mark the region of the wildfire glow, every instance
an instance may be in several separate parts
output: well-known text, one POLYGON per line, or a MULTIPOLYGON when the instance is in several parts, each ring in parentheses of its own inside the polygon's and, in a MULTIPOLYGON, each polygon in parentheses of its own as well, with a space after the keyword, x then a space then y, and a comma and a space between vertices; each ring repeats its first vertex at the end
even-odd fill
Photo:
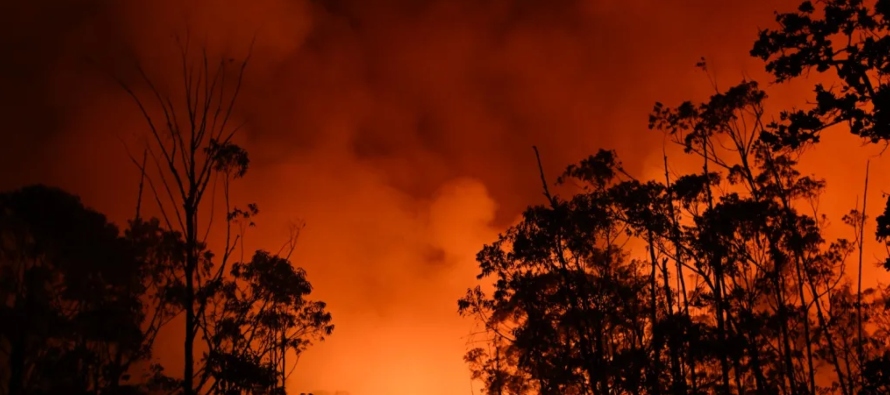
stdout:
MULTIPOLYGON (((317 298, 327 302, 338 329, 329 340, 307 351, 289 386, 295 392, 346 390, 351 395, 446 395, 470 393, 473 387, 463 357, 474 324, 457 316, 456 300, 476 281, 475 253, 515 219, 526 205, 543 202, 532 145, 540 146, 548 178, 601 147, 616 149, 628 170, 643 177, 663 178, 662 136, 645 128, 652 103, 705 98, 712 90, 706 76, 693 67, 700 56, 707 56, 719 83, 729 86, 745 76, 766 81, 760 62, 746 55, 758 29, 772 22, 773 9, 794 7, 798 1, 717 2, 713 1, 664 2, 565 1, 560 2, 445 0, 416 1, 170 0, 152 2, 99 0, 91 2, 58 1, 16 2, 0 14, 0 48, 10 61, 0 72, 3 102, 0 112, 6 134, 0 147, 1 187, 10 188, 34 182, 52 183, 82 196, 84 201, 120 223, 133 214, 138 175, 122 149, 145 130, 143 119, 105 71, 127 70, 126 59, 138 59, 163 80, 173 75, 171 31, 187 26, 211 53, 243 53, 255 36, 256 45, 237 119, 244 122, 245 145, 253 160, 248 176, 236 186, 236 201, 258 203, 261 212, 246 241, 251 247, 275 249, 286 240, 289 222, 306 221, 293 261, 307 270, 317 298)), ((838 132, 803 162, 803 170, 827 178, 829 187, 820 211, 836 220, 838 236, 847 236, 838 219, 861 199, 866 157, 857 140, 838 132)), ((807 85, 787 85, 772 90, 769 105, 778 109, 807 99, 807 85)), ((167 332, 158 348, 169 370, 177 370, 181 335, 167 332)), ((872 185, 888 185, 885 161, 873 160, 872 185)), ((674 166, 685 166, 678 152, 669 150, 674 166)), ((880 202, 882 189, 868 191, 871 202, 880 202)), ((866 268, 866 280, 878 281, 878 271, 866 268)), ((867 258, 884 253, 871 244, 867 258)))

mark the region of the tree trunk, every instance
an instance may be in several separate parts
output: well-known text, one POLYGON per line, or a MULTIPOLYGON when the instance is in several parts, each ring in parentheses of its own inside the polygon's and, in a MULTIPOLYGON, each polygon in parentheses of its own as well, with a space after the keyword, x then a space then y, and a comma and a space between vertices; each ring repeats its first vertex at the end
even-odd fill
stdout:
POLYGON ((186 210, 186 228, 187 235, 185 279, 186 283, 185 307, 186 319, 185 327, 186 329, 184 345, 184 370, 183 385, 184 395, 195 395, 194 384, 194 341, 196 334, 196 314, 194 306, 195 298, 195 271, 197 270, 196 237, 196 228, 194 218, 196 210, 187 203, 186 210))

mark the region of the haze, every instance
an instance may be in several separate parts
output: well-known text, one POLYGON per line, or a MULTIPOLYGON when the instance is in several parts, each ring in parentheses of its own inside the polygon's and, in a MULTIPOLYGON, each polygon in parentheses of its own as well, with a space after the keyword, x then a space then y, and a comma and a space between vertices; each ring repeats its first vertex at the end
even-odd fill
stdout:
MULTIPOLYGON (((630 172, 655 176, 662 172, 662 138, 646 129, 647 115, 655 101, 674 103, 711 94, 710 82, 693 65, 704 55, 724 87, 747 76, 765 80, 762 63, 747 56, 758 29, 772 23, 772 10, 793 8, 798 1, 723 2, 710 0, 658 1, 410 0, 227 0, 223 1, 11 0, 0 6, 0 50, 6 57, 0 69, 0 118, 4 122, 0 159, 3 190, 39 181, 63 187, 120 223, 133 213, 138 176, 122 147, 146 127, 135 106, 108 76, 126 70, 135 58, 162 80, 172 75, 173 33, 186 29, 206 42, 211 53, 241 56, 257 38, 238 117, 245 125, 245 145, 253 157, 249 176, 237 188, 238 197, 260 204, 259 227, 248 235, 250 244, 277 246, 286 240, 289 223, 306 221, 293 261, 307 270, 317 298, 327 302, 338 326, 334 336, 305 353, 289 388, 295 392, 315 390, 348 391, 350 395, 445 395, 475 393, 463 357, 474 324, 457 316, 455 302, 476 279, 475 253, 515 220, 525 206, 542 201, 532 145, 539 146, 548 176, 555 177, 564 167, 601 148, 616 148, 630 172)), ((823 211, 836 216, 855 206, 866 163, 818 153, 806 161, 805 168, 829 179, 823 211)), ((770 91, 775 109, 806 97, 807 84, 782 86, 770 91)), ((825 139, 831 150, 860 149, 856 140, 840 135, 825 139)), ((171 351, 167 370, 177 370, 182 359, 171 351)), ((178 344, 176 333, 168 333, 162 341, 178 344)), ((874 185, 886 185, 889 178, 875 175, 874 185)), ((871 191, 876 202, 882 191, 871 191)))

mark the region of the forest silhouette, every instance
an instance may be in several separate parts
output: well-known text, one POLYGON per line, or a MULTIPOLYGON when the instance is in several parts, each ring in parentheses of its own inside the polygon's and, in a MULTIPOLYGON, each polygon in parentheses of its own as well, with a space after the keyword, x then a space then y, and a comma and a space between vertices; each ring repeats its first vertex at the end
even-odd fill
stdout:
MULTIPOLYGON (((890 202, 863 202, 842 218, 851 238, 829 240, 824 234, 829 218, 817 210, 825 180, 800 172, 798 163, 825 133, 841 133, 841 127, 874 145, 890 142, 890 1, 828 0, 802 3, 796 11, 776 14, 777 27, 761 31, 750 52, 779 83, 822 73, 837 82, 830 86, 814 84, 815 102, 805 109, 770 109, 766 90, 750 79, 714 93, 707 101, 655 105, 648 122, 654 138, 665 137, 698 163, 697 171, 678 174, 665 154, 663 179, 644 179, 624 169, 616 151, 603 149, 569 167, 557 180, 547 180, 538 149, 534 148, 545 204, 530 206, 520 220, 477 254, 480 283, 458 301, 459 313, 480 323, 484 333, 465 357, 472 378, 483 383, 486 395, 672 394, 890 395, 890 286, 863 288, 863 245, 868 236, 890 247, 890 202), (885 206, 871 226, 866 215, 870 203, 885 206)), ((294 227, 287 244, 276 250, 245 251, 243 239, 260 213, 258 204, 232 202, 231 185, 249 174, 249 153, 237 143, 240 126, 231 119, 251 57, 214 59, 185 37, 178 37, 181 86, 171 94, 137 65, 137 82, 113 76, 145 118, 145 144, 128 157, 141 174, 133 218, 120 228, 64 190, 39 184, 0 194, 0 393, 9 395, 92 394, 287 394, 287 382, 304 350, 334 333, 333 318, 324 302, 312 300, 307 272, 290 262, 301 227, 294 227), (184 335, 182 372, 170 372, 157 363, 155 341, 160 330, 176 325, 184 335)), ((890 257, 880 265, 890 271, 890 257)), ((697 66, 708 72, 704 58, 697 66)))

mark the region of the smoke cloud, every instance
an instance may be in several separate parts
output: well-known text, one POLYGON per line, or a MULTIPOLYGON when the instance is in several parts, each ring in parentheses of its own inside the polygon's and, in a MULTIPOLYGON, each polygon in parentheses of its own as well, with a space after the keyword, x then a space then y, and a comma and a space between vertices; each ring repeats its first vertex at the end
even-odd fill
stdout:
MULTIPOLYGON (((6 56, 0 67, 0 114, 4 122, 0 186, 10 188, 33 182, 55 184, 81 195, 85 201, 120 223, 133 214, 138 175, 122 147, 147 130, 139 112, 109 75, 133 79, 137 60, 163 87, 176 88, 175 32, 206 48, 211 56, 243 57, 254 42, 250 66, 236 117, 245 123, 244 137, 253 165, 237 189, 238 201, 259 203, 258 228, 247 235, 251 245, 273 250, 286 240, 288 223, 306 221, 293 261, 307 269, 318 298, 328 302, 337 326, 334 336, 304 354, 291 386, 294 391, 347 390, 351 395, 454 394, 472 391, 467 369, 462 360, 473 325, 456 315, 456 301, 475 280, 474 254, 516 218, 527 204, 542 202, 532 145, 538 145, 550 180, 567 165, 601 148, 616 148, 629 172, 657 177, 662 173, 662 137, 646 129, 647 114, 656 100, 672 103, 712 93, 707 78, 692 66, 705 55, 723 86, 738 82, 743 76, 762 77, 762 64, 746 55, 758 29, 772 23, 772 10, 796 6, 797 1, 720 2, 701 0, 680 1, 392 0, 191 0, 187 1, 83 0, 10 1, 0 7, 0 49, 6 56)), ((810 167, 831 177, 862 173, 855 163, 839 169, 842 158, 811 162, 810 167)), ((804 89, 777 86, 772 104, 787 104, 804 89)), ((846 187, 831 199, 847 209, 856 201, 846 187)), ((178 359, 173 350, 165 363, 175 373, 178 359)), ((175 350, 179 341, 171 334, 163 347, 175 350)), ((839 146, 855 149, 855 143, 838 142, 839 146)))

